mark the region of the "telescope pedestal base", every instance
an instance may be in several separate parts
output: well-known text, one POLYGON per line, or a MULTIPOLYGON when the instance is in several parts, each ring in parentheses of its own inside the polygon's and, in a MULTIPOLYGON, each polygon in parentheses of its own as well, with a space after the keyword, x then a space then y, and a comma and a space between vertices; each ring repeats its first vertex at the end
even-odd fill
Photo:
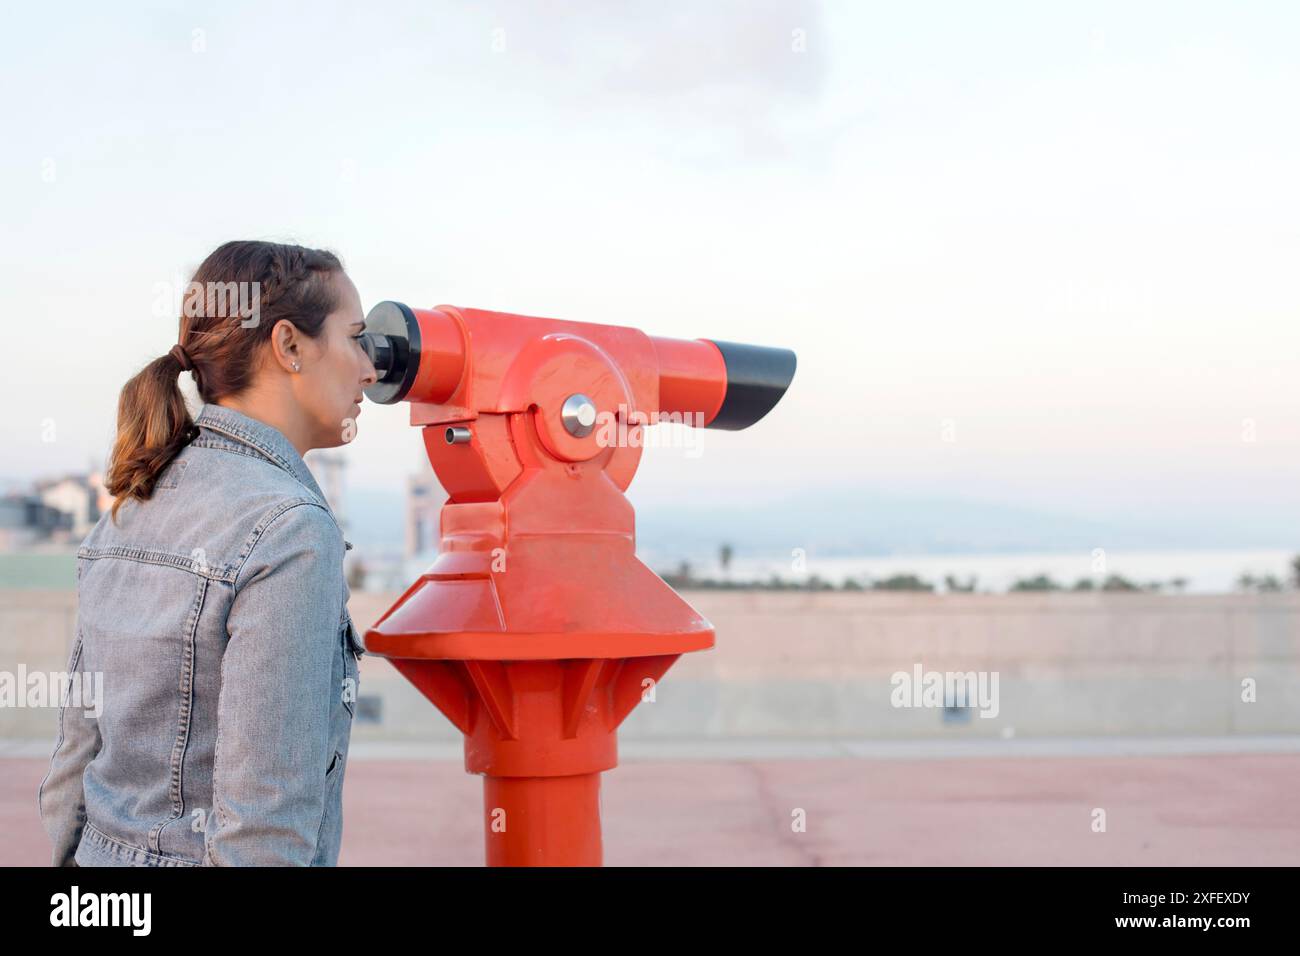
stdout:
POLYGON ((523 536, 509 547, 509 572, 474 575, 471 566, 483 556, 478 551, 447 551, 364 636, 367 650, 388 660, 465 735, 465 770, 484 776, 485 838, 488 865, 598 866, 601 862, 600 773, 617 766, 617 729, 638 704, 654 701, 656 685, 681 654, 713 646, 713 626, 634 556, 631 539, 609 534, 523 536))

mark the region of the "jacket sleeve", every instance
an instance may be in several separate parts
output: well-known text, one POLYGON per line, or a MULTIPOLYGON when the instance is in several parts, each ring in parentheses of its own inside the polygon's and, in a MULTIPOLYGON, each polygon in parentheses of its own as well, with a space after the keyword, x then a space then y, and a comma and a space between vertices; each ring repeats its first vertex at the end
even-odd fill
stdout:
POLYGON ((311 865, 325 808, 331 706, 335 695, 333 664, 339 653, 343 540, 334 519, 318 504, 293 501, 267 523, 237 574, 235 595, 227 620, 228 642, 223 656, 213 777, 213 806, 205 825, 205 866, 254 866, 311 865))
POLYGON ((59 731, 49 769, 38 790, 38 804, 42 823, 52 843, 52 865, 58 867, 77 867, 74 858, 86 821, 83 774, 86 766, 99 751, 101 739, 98 726, 96 702, 84 694, 88 688, 84 679, 84 662, 82 641, 79 628, 68 663, 69 680, 67 690, 60 702, 59 731))

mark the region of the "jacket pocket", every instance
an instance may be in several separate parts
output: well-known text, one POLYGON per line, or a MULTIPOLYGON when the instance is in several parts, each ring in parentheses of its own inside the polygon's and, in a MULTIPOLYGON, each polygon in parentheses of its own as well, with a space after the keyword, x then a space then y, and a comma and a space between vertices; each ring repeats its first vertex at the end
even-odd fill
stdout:
POLYGON ((358 659, 367 652, 362 636, 352 620, 349 613, 346 618, 347 636, 353 653, 358 659))

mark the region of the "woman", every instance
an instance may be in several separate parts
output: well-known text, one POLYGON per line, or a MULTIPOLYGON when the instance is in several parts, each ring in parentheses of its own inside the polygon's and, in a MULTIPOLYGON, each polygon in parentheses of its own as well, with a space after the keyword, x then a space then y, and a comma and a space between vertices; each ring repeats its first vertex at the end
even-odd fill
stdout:
POLYGON ((377 375, 360 342, 364 319, 357 291, 334 254, 290 245, 241 241, 224 244, 202 262, 184 298, 178 346, 146 367, 122 388, 106 486, 116 499, 78 551, 78 616, 69 669, 75 682, 81 673, 102 674, 102 702, 61 708, 58 742, 37 799, 56 865, 335 865, 341 840, 341 788, 363 647, 350 620, 342 564, 347 542, 302 457, 309 449, 340 446, 353 438, 363 390, 377 375), (191 371, 204 406, 191 422, 176 378, 191 371))

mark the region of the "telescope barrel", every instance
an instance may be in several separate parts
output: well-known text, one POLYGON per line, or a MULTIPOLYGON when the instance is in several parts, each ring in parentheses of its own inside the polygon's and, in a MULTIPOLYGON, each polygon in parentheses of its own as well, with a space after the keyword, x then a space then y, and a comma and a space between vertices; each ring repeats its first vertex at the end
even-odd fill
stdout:
POLYGON ((790 386, 796 367, 796 355, 791 350, 703 339, 685 340, 651 337, 660 365, 660 413, 685 414, 690 425, 690 417, 700 416, 704 427, 739 431, 756 423, 774 407, 790 386))
MULTIPOLYGON (((502 368, 530 336, 539 336, 552 329, 599 342, 637 333, 629 329, 457 309, 446 305, 433 309, 413 309, 399 302, 387 301, 377 304, 368 314, 361 342, 378 374, 377 382, 364 390, 368 399, 381 405, 405 401, 436 404, 447 401, 457 390, 469 362, 467 339, 475 340, 474 364, 482 376, 485 369, 502 368), (466 321, 476 323, 473 332, 461 328, 466 321)), ((684 423, 725 430, 740 430, 755 424, 771 410, 787 391, 796 370, 796 356, 792 350, 707 339, 691 340, 646 336, 653 346, 657 367, 659 390, 658 408, 643 410, 682 415, 684 423)), ((608 345, 612 361, 645 363, 645 359, 608 345)), ((499 373, 488 373, 493 382, 499 381, 499 373)))

